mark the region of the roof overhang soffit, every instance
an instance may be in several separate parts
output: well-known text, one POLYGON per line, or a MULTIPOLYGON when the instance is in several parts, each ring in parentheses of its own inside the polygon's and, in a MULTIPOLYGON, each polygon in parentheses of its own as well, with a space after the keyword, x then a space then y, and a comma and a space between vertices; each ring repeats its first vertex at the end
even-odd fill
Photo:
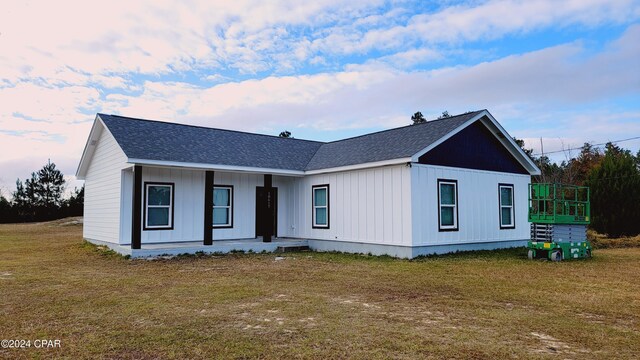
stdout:
POLYGON ((303 176, 305 175, 304 171, 281 169, 264 168, 243 166, 223 165, 216 164, 194 163, 170 161, 153 160, 128 158, 127 163, 146 166, 168 168, 178 168, 194 170, 208 170, 230 172, 265 174, 288 176, 303 176))
POLYGON ((101 119, 97 115, 93 123, 77 169, 76 174, 77 179, 84 180, 88 169, 89 164, 92 158, 94 153, 100 137, 105 128, 105 126, 101 119))

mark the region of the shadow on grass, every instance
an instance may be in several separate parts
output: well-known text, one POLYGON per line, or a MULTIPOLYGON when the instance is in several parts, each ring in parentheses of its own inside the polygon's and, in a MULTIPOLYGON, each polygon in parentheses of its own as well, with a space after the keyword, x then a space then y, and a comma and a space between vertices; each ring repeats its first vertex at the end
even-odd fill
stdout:
POLYGON ((487 250, 460 251, 444 254, 434 254, 419 256, 411 261, 425 261, 435 259, 515 259, 524 259, 528 260, 527 255, 527 247, 516 247, 514 248, 487 250))
POLYGON ((80 245, 82 249, 91 253, 98 255, 102 257, 123 260, 130 259, 130 255, 122 255, 106 246, 102 245, 97 245, 87 241, 83 240, 82 244, 80 245))

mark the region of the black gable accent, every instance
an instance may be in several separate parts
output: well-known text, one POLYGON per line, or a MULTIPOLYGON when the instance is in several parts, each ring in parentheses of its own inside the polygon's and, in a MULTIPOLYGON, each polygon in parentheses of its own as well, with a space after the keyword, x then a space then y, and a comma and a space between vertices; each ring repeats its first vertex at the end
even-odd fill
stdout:
POLYGON ((419 163, 426 164, 502 172, 522 174, 530 174, 508 151, 496 138, 485 125, 478 120, 419 158, 419 163))

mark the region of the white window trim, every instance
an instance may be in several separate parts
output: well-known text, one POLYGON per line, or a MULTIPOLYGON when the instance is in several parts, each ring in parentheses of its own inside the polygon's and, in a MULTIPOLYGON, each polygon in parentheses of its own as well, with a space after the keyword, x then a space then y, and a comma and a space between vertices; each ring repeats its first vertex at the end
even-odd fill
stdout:
POLYGON ((313 222, 312 228, 329 228, 329 185, 316 185, 312 187, 312 214, 313 222), (327 205, 322 205, 316 206, 315 197, 316 199, 316 191, 321 189, 325 189, 326 199, 325 204, 327 205), (318 224, 316 220, 316 210, 321 208, 326 208, 326 224, 318 224))
POLYGON ((458 230, 458 206, 457 202, 458 198, 457 189, 457 182, 448 180, 440 180, 439 178, 438 182, 438 214, 439 230, 458 230), (454 204, 442 204, 442 191, 441 193, 442 185, 454 185, 454 204), (441 211, 443 207, 446 208, 453 208, 453 225, 443 225, 442 222, 441 211))
MULTIPOLYGON (((233 195, 234 197, 233 190, 233 186, 227 185, 213 185, 214 194, 216 189, 225 189, 229 190, 229 205, 212 205, 213 209, 221 208, 227 208, 229 211, 228 222, 224 224, 213 224, 213 218, 211 219, 213 228, 233 228, 233 195)), ((212 215, 213 211, 212 209, 212 215)))
POLYGON ((500 229, 511 229, 515 228, 514 200, 514 186, 510 184, 499 184, 499 208, 500 210, 499 215, 500 229), (502 205, 502 189, 505 188, 511 190, 511 205, 502 205), (509 208, 511 213, 511 223, 507 224, 503 224, 502 213, 502 208, 509 208))
POLYGON ((144 229, 148 230, 165 229, 173 229, 173 198, 174 184, 164 183, 158 183, 146 182, 145 185, 145 210, 144 229), (169 196, 170 200, 168 205, 149 205, 149 187, 167 187, 171 190, 169 196), (149 208, 168 208, 168 225, 148 225, 149 215, 149 208))

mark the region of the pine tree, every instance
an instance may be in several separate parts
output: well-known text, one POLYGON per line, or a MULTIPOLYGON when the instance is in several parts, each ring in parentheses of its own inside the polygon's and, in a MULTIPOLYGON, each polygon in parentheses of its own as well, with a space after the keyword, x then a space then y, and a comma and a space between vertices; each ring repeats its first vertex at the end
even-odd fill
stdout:
POLYGON ((525 147, 525 142, 523 139, 519 139, 515 137, 513 137, 513 139, 518 146, 522 149, 529 158, 535 161, 534 155, 533 154, 533 149, 525 147))
POLYGON ((0 223, 6 223, 11 222, 13 221, 12 210, 10 202, 0 193, 0 223))
MULTIPOLYGON (((30 191, 31 197, 29 195, 27 189, 21 180, 17 178, 16 183, 16 190, 12 194, 12 207, 15 217, 17 221, 32 221, 34 216, 33 191, 30 191)), ((25 181, 30 184, 29 180, 25 181)))
POLYGON ((592 226, 596 231, 607 234, 612 237, 618 237, 622 235, 635 235, 640 233, 640 185, 640 171, 636 164, 636 160, 630 152, 609 143, 606 147, 605 154, 600 164, 593 168, 589 174, 586 184, 591 190, 591 204, 592 226))
POLYGON ((438 119, 442 119, 447 118, 452 116, 448 113, 448 111, 446 110, 444 111, 443 111, 441 116, 438 117, 438 119))
POLYGON ((52 209, 59 208, 62 204, 65 182, 63 174, 56 167, 56 165, 49 160, 47 164, 43 166, 44 167, 37 172, 37 181, 35 186, 35 190, 37 197, 38 204, 46 209, 52 209))
POLYGON ((50 161, 38 171, 31 174, 31 178, 26 180, 23 185, 19 178, 16 182, 16 190, 13 194, 13 204, 15 212, 20 221, 28 221, 49 220, 58 217, 63 214, 58 214, 61 209, 64 202, 63 195, 65 182, 63 174, 56 168, 55 164, 50 161))
POLYGON ((75 189, 66 203, 66 210, 67 216, 83 216, 84 194, 84 184, 81 189, 75 189))
POLYGON ((411 118, 412 122, 412 125, 414 125, 427 122, 426 121, 426 120, 422 113, 418 111, 419 112, 414 113, 411 118))

